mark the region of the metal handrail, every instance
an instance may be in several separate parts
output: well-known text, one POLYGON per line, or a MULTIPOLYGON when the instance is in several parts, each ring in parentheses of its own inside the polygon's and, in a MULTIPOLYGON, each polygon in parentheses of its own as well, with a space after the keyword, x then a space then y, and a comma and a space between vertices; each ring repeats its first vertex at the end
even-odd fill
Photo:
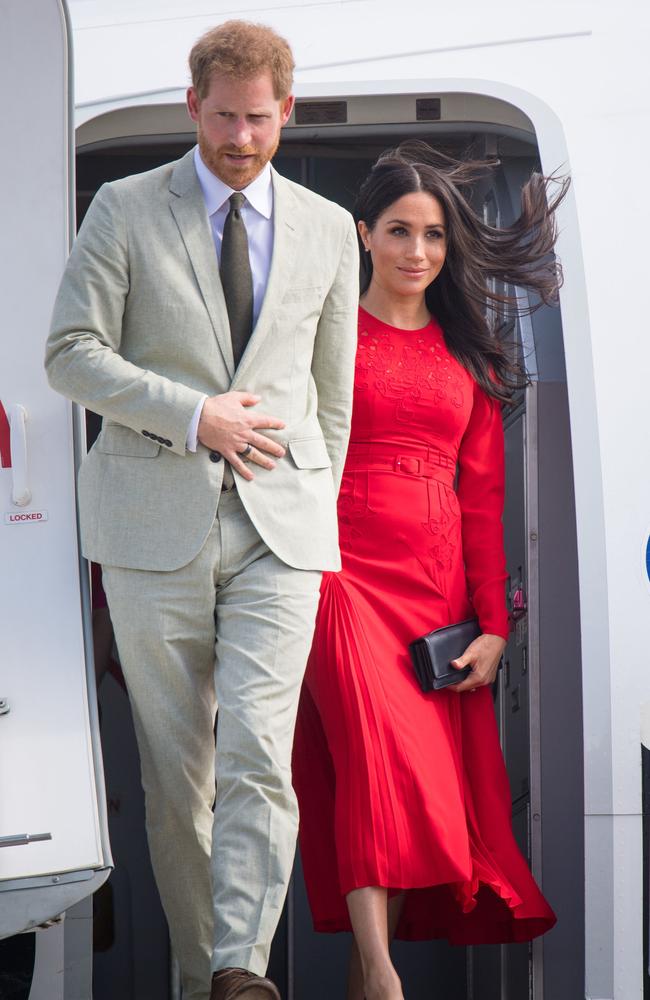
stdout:
POLYGON ((30 504, 32 496, 28 483, 27 442, 26 426, 27 412, 24 407, 19 404, 14 404, 9 407, 7 415, 10 425, 11 445, 12 489, 11 496, 12 502, 15 506, 24 507, 30 504))

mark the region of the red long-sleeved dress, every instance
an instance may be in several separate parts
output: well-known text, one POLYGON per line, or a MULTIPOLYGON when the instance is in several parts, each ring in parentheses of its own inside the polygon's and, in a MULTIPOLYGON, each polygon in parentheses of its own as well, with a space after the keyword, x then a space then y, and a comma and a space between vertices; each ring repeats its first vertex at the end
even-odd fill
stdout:
POLYGON ((408 642, 433 629, 477 615, 483 632, 507 637, 508 625, 504 596, 505 562, 501 521, 504 489, 504 448, 500 405, 488 397, 448 351, 439 325, 433 320, 424 329, 407 331, 388 326, 361 309, 351 439, 338 505, 343 570, 324 575, 316 628, 298 715, 294 753, 294 778, 301 814, 300 845, 309 899, 317 931, 350 930, 345 895, 354 888, 377 886, 407 892, 396 936, 408 939, 444 937, 457 944, 527 940, 552 928, 556 917, 541 894, 512 836, 510 786, 500 748, 490 688, 459 694, 452 689, 424 694, 417 684, 407 650, 408 642))

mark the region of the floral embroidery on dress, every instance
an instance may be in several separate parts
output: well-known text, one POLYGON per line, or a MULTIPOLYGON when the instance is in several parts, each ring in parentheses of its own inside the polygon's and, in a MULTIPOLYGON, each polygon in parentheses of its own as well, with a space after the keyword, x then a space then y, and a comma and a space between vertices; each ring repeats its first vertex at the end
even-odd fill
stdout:
MULTIPOLYGON (((373 334, 360 330, 355 373, 355 389, 363 391, 369 388, 372 381, 376 389, 386 398, 395 400, 402 405, 398 407, 404 417, 410 412, 409 401, 417 402, 426 397, 437 402, 448 400, 456 409, 463 406, 463 380, 445 347, 433 333, 425 338, 420 331, 412 331, 414 337, 409 343, 395 344, 389 333, 373 334)), ((408 338, 410 331, 403 331, 399 339, 408 338)))
POLYGON ((450 524, 450 518, 442 513, 438 518, 431 517, 423 526, 435 537, 436 541, 429 549, 429 554, 436 562, 438 569, 448 572, 452 569, 454 555, 458 542, 458 526, 455 522, 450 524))
POLYGON ((453 564, 453 557, 456 549, 456 545, 450 541, 446 535, 441 534, 439 543, 434 546, 430 549, 430 554, 435 560, 438 568, 446 572, 450 572, 453 564))
MULTIPOLYGON (((439 493, 440 505, 432 503, 430 491, 430 508, 429 519, 422 525, 435 539, 435 544, 429 547, 428 552, 435 561, 438 569, 447 572, 451 571, 456 551, 460 543, 460 524, 458 503, 455 493, 442 487, 439 493), (442 509, 443 497, 448 510, 442 509)), ((435 489, 439 487, 430 487, 435 489)))
POLYGON ((340 542, 349 548, 354 539, 361 537, 364 532, 355 523, 375 514, 368 505, 367 474, 365 475, 366 483, 365 491, 359 488, 359 476, 353 472, 344 474, 337 503, 340 542))

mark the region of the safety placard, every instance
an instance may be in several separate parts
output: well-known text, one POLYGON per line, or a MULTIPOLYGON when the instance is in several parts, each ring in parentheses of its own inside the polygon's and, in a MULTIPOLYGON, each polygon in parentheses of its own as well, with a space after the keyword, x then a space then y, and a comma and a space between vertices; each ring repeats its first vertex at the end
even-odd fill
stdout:
POLYGON ((46 510, 34 511, 6 512, 4 515, 5 524, 30 524, 41 523, 48 520, 48 513, 46 510))

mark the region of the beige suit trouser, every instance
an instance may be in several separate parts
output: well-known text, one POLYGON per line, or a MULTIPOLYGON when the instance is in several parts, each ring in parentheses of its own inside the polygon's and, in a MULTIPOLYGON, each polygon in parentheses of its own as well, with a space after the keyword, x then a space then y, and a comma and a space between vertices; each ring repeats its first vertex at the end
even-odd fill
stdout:
POLYGON ((132 707, 140 754, 150 853, 175 952, 181 963, 185 1000, 208 1000, 212 970, 233 966, 265 973, 270 946, 283 906, 295 851, 298 814, 291 778, 291 751, 300 687, 312 637, 321 573, 292 569, 278 559, 261 540, 234 489, 221 494, 217 517, 204 547, 189 565, 168 573, 103 566, 104 584, 132 707), (219 707, 215 750, 213 731, 217 702, 219 707))

